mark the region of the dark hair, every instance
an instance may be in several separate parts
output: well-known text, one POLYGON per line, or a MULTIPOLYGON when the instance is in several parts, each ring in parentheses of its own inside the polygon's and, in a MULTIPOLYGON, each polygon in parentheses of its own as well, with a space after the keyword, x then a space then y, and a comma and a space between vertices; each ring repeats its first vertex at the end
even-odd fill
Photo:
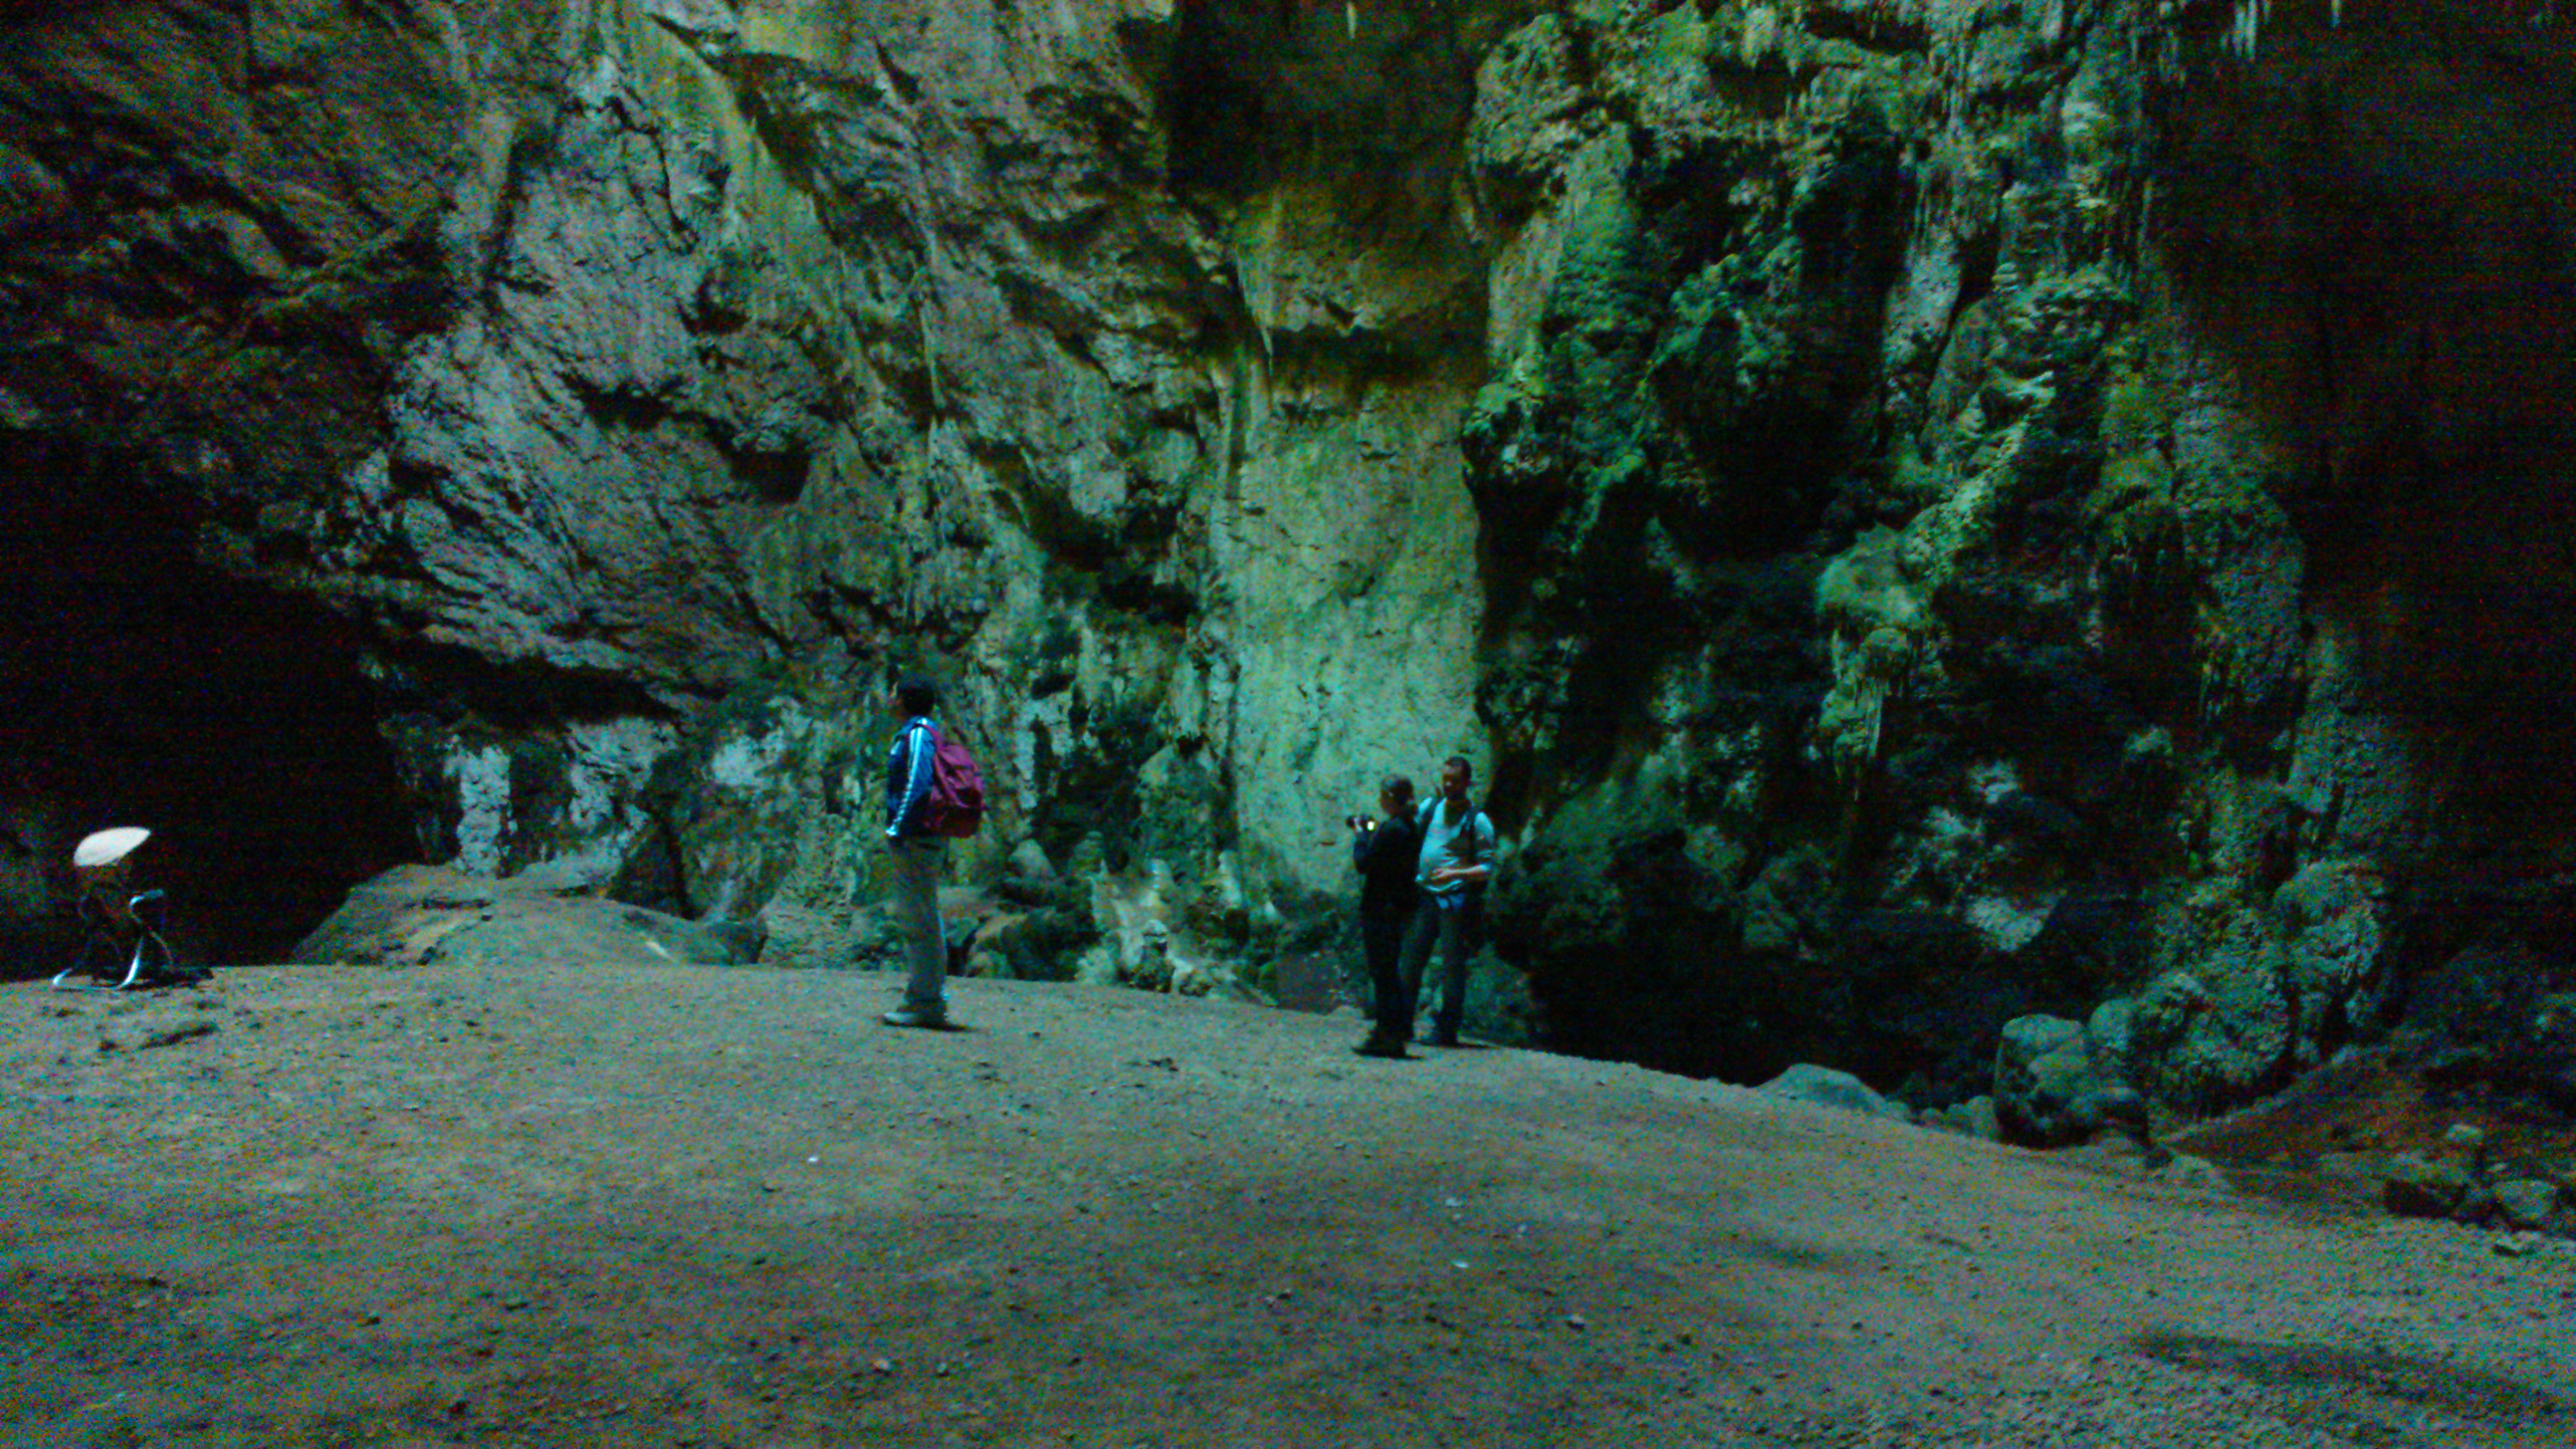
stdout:
POLYGON ((897 701, 902 711, 908 716, 928 715, 939 703, 939 691, 935 683, 924 677, 912 676, 902 679, 896 688, 897 701))
POLYGON ((1463 755, 1453 755, 1444 760, 1444 767, 1455 766, 1460 769, 1465 780, 1472 783, 1475 777, 1475 771, 1473 763, 1463 755))
POLYGON ((1380 788, 1382 793, 1403 801, 1410 801, 1414 796, 1415 790, 1410 778, 1400 775, 1390 775, 1382 780, 1380 788))

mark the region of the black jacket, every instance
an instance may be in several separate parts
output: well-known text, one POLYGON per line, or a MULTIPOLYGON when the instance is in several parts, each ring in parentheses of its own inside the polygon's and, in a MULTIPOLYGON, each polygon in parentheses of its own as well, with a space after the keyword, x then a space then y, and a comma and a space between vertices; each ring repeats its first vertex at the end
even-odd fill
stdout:
POLYGON ((1353 861, 1363 878, 1360 907, 1364 916, 1380 918, 1410 914, 1418 903, 1419 889, 1416 881, 1420 838, 1415 822, 1407 815, 1381 822, 1377 829, 1359 834, 1353 842, 1353 861))

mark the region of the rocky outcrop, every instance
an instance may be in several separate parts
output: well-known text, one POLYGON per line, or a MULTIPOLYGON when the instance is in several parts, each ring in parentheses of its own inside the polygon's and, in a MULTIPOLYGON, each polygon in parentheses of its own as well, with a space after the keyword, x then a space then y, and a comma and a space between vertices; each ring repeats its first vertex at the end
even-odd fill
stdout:
POLYGON ((864 890, 884 682, 898 668, 936 674, 997 791, 994 827, 964 870, 989 875, 1023 839, 1101 882, 1104 937, 1167 932, 1186 968, 1232 973, 1344 881, 1334 822, 1386 772, 1480 745, 1471 705, 1482 594, 1453 424, 1480 378, 1481 303, 1454 178, 1387 159, 1460 154, 1475 59, 1503 18, 1346 17, 1145 2, 1023 14, 893 2, 787 17, 764 7, 655 3, 424 7, 123 5, 14 17, 1 97, 24 323, 6 341, 7 435, 26 457, 112 457, 173 507, 198 560, 364 622, 368 643, 338 664, 368 677, 430 856, 505 874, 542 862, 639 901, 698 915, 843 901, 864 890))
MULTIPOLYGON (((2568 472, 2565 25, 2484 7, 1969 0, 1291 6, 1222 0, 1038 8, 869 0, 802 8, 696 0, 375 6, 140 0, 0 17, 1 450, 21 481, 6 506, 77 559, 150 544, 128 592, 284 641, 262 694, 345 691, 302 756, 374 803, 327 878, 342 885, 409 853, 702 920, 770 918, 800 942, 872 890, 871 800, 890 672, 935 673, 996 791, 991 828, 957 867, 1007 907, 976 968, 1259 993, 1276 961, 1333 952, 1348 880, 1336 824, 1385 774, 1469 753, 1508 838, 1486 1005, 1562 1047, 1758 1082, 1799 1061, 1851 1067, 1918 1107, 2042 1100, 1994 1080, 2006 1021, 2085 1021, 2083 1059, 2169 1113, 2209 1113, 2421 1016, 2424 982, 2458 981, 2445 1022, 2483 1020, 2487 960, 2524 960, 2542 1001, 2570 992, 2563 646, 2568 472)), ((78 822, 100 796, 29 774, 75 723, 63 706, 0 738, 11 819, 78 822)), ((2540 1100, 2567 1062, 2563 1034, 2521 1033, 2509 1089, 2540 1100)), ((0 882, 34 916, 54 838, 26 825, 0 882)), ((157 767, 166 742, 101 739, 80 781, 157 767)), ((111 611, 45 667, 78 671, 131 646, 111 611)), ((227 843, 230 812, 198 810, 173 837, 227 843)))
POLYGON ((2576 1229, 2576 1223, 2561 1215, 2560 1205, 2568 1199, 2548 1168, 2518 1155, 2492 1152, 2484 1130, 2463 1122, 2449 1129, 2438 1153, 2399 1152, 2390 1157, 2382 1170, 2381 1197, 2387 1209, 2400 1216, 2447 1217, 2517 1232, 2555 1231, 2563 1236, 2576 1229))
POLYGON ((2081 1023, 2043 1016, 2028 1016, 2005 1023, 1994 1069, 1994 1102, 2001 1132, 2013 1140, 2052 1147, 2085 1140, 2111 1120, 2113 1096, 2121 1084, 2115 1076, 2108 1081, 2081 1023))
POLYGON ((2564 816, 2558 813, 2555 631, 2512 622, 2568 587, 2568 575, 2509 541, 2559 528, 2570 452, 2554 373, 2564 364, 2535 329, 2564 323, 2563 204, 2532 178, 2564 173, 2563 127, 2464 120, 2443 99, 2501 85, 2523 116, 2561 118, 2564 99, 2527 81, 2565 58, 2564 31, 2463 6, 2342 8, 2339 17, 2254 6, 1822 4, 1566 14, 1525 29, 1489 60, 1476 172, 1515 231, 1498 269, 1494 374, 1467 421, 1468 477, 1495 548, 1496 651, 1479 696, 1511 762, 1523 843, 1500 923, 1566 1044, 1755 1080, 1798 1058, 1865 1062, 1917 1102, 1982 1090, 2003 1021, 2030 1012, 2078 1019, 2118 997, 2126 1071, 2161 1109, 2192 1114, 2249 1098, 2393 1020, 2464 915, 2504 905, 2549 963, 2565 959, 2564 816))
POLYGON ((760 959, 768 942, 762 934, 728 923, 692 922, 551 887, 531 874, 501 882, 441 867, 410 866, 396 869, 353 890, 345 903, 292 949, 291 959, 300 963, 404 968, 450 963, 505 966, 521 959, 568 959, 602 972, 679 965, 743 965, 760 959))
POLYGON ((1838 1110, 1902 1121, 1909 1119, 1905 1108, 1884 1098, 1852 1074, 1804 1063, 1795 1065, 1758 1089, 1763 1095, 1838 1110))

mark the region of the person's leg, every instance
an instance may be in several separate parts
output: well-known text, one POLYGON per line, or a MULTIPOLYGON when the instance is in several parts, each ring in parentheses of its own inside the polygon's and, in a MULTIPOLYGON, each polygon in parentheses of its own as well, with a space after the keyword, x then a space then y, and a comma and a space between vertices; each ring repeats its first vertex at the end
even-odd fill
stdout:
POLYGON ((945 1020, 946 945, 936 894, 945 852, 938 843, 908 839, 889 843, 893 872, 892 904, 895 921, 905 934, 909 974, 903 1011, 928 1023, 945 1020))
POLYGON ((1435 1022, 1433 1041, 1441 1045, 1455 1045, 1462 1023, 1471 958, 1477 946, 1479 903, 1471 898, 1457 908, 1443 913, 1441 940, 1445 969, 1441 1000, 1435 1022))
POLYGON ((1433 900, 1426 895, 1408 923, 1401 955, 1397 998, 1392 1018, 1387 1024, 1389 1041, 1411 1041, 1424 972, 1440 931, 1439 913, 1433 900))
POLYGON ((1434 1021, 1434 1029, 1429 1035, 1436 1037, 1436 1022, 1444 1006, 1443 948, 1449 939, 1453 918, 1450 910, 1434 909, 1422 957, 1415 967, 1413 1007, 1417 1019, 1427 1016, 1434 1021))
POLYGON ((1361 922, 1362 943, 1371 981, 1374 1021, 1371 1039, 1388 1042, 1403 1042, 1410 1034, 1396 1029, 1401 1017, 1403 995, 1400 959, 1409 918, 1398 913, 1375 916, 1363 915, 1361 922))

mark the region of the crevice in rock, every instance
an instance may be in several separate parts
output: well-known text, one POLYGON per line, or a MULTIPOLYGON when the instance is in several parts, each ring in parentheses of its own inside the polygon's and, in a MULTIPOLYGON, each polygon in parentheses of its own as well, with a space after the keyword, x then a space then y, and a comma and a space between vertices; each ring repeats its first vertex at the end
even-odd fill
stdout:
POLYGON ((566 723, 628 719, 676 721, 685 713, 685 704, 627 675, 585 671, 550 663, 498 661, 456 646, 416 638, 376 643, 370 652, 373 677, 388 713, 422 714, 450 723, 470 715, 503 731, 523 731, 566 723))

